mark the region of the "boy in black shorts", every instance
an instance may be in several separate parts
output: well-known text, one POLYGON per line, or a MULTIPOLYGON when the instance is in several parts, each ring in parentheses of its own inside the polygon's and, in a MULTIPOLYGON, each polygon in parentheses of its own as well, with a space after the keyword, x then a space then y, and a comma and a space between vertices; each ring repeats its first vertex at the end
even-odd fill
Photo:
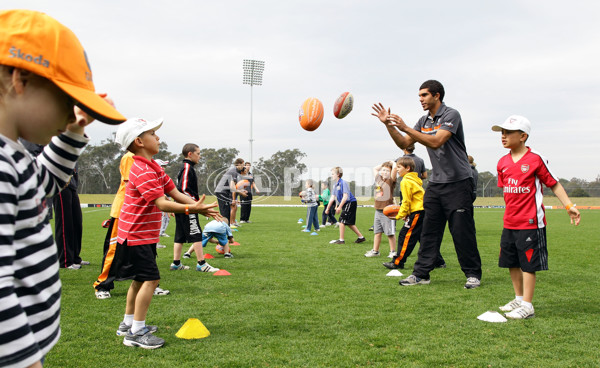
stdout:
POLYGON ((124 254, 118 258, 118 276, 122 279, 133 279, 127 294, 127 300, 124 318, 117 331, 117 335, 125 337, 123 343, 127 346, 137 346, 147 349, 155 349, 164 345, 164 340, 151 334, 157 330, 156 326, 146 326, 145 320, 154 291, 160 280, 160 275, 156 261, 156 245, 159 240, 162 212, 186 213, 197 213, 218 219, 222 219, 213 208, 217 206, 216 202, 208 205, 203 205, 204 195, 198 202, 178 191, 174 184, 152 157, 159 152, 159 137, 155 134, 162 124, 162 120, 154 121, 147 121, 143 119, 129 119, 119 127, 115 140, 134 154, 134 162, 131 168, 124 201, 119 220, 117 241, 124 254), (165 195, 169 195, 175 202, 166 199, 165 195))
POLYGON ((578 225, 580 221, 580 213, 570 200, 558 178, 553 175, 549 169, 547 159, 525 145, 531 128, 529 120, 521 116, 513 115, 506 119, 502 125, 493 125, 492 130, 502 132, 501 139, 503 147, 511 151, 500 159, 497 166, 498 178, 498 187, 503 188, 505 204, 504 227, 501 238, 499 262, 499 267, 508 268, 515 293, 515 299, 500 308, 508 319, 527 319, 535 316, 532 300, 536 282, 536 271, 548 270, 548 257, 546 239, 546 223, 544 207, 541 198, 543 194, 541 183, 550 188, 565 207, 571 219, 571 223, 578 225))
MULTIPOLYGON (((193 248, 196 254, 197 260, 196 270, 204 272, 216 272, 220 270, 212 266, 205 262, 202 246, 202 231, 197 214, 191 213, 188 215, 179 213, 175 214, 176 226, 174 245, 174 255, 173 262, 170 266, 170 270, 184 270, 189 269, 189 266, 184 266, 181 262, 181 255, 183 243, 193 243, 193 248)), ((177 178, 177 189, 194 200, 199 200, 198 187, 198 179, 194 167, 199 161, 201 156, 199 146, 193 143, 189 143, 184 145, 182 152, 184 158, 182 167, 179 172, 177 178)))

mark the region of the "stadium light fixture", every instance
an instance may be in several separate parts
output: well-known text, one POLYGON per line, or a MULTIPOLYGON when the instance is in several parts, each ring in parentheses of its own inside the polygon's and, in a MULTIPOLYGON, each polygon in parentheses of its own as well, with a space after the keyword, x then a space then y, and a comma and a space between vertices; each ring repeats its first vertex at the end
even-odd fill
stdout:
POLYGON ((244 75, 243 76, 243 84, 247 84, 250 85, 250 94, 251 98, 250 109, 250 136, 249 140, 250 146, 250 161, 254 166, 253 159, 253 91, 253 86, 258 85, 258 86, 262 85, 262 80, 265 62, 257 60, 244 59, 243 62, 244 75))

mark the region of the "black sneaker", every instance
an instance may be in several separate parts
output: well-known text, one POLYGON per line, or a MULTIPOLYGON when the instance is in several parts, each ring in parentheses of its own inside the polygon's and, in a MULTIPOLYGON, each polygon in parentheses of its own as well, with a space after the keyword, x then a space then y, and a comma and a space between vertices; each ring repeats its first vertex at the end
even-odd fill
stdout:
POLYGON ((345 241, 340 239, 336 239, 338 240, 333 240, 328 243, 332 244, 345 244, 345 241))
POLYGON ((369 231, 374 231, 374 226, 371 226, 369 229, 369 231))
POLYGON ((231 253, 225 253, 224 256, 224 258, 234 258, 233 254, 231 253))
POLYGON ((383 266, 389 269, 404 269, 404 265, 397 265, 393 262, 385 262, 384 261, 383 266))
POLYGON ((154 349, 159 348, 163 346, 166 340, 153 335, 147 327, 145 327, 134 334, 129 330, 125 336, 123 343, 124 345, 133 347, 135 346, 140 347, 146 349, 154 349))
POLYGON ((445 263, 435 266, 436 269, 441 268, 447 268, 447 267, 446 263, 445 263))
POLYGON ((356 238, 358 239, 353 242, 355 243, 361 243, 366 241, 367 240, 363 237, 359 238, 356 238))

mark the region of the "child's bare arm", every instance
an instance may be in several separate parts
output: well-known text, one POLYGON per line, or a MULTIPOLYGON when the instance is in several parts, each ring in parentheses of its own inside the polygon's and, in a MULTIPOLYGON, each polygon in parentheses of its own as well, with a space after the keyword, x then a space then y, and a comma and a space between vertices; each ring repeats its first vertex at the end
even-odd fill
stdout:
POLYGON ((571 220, 571 224, 579 225, 580 219, 580 214, 576 207, 572 203, 562 185, 558 181, 558 183, 554 185, 551 189, 557 197, 566 208, 571 220))
POLYGON ((216 201, 210 204, 203 204, 205 197, 203 194, 199 201, 195 201, 191 198, 183 194, 176 189, 175 189, 168 193, 176 202, 179 198, 184 203, 179 203, 168 200, 164 196, 155 200, 155 204, 162 212, 185 213, 198 213, 205 216, 213 218, 219 221, 223 220, 218 211, 213 209, 218 206, 216 201))
POLYGON ((397 172, 398 168, 397 167, 397 163, 394 161, 390 161, 391 164, 392 162, 392 168, 390 177, 395 181, 397 177, 397 172))

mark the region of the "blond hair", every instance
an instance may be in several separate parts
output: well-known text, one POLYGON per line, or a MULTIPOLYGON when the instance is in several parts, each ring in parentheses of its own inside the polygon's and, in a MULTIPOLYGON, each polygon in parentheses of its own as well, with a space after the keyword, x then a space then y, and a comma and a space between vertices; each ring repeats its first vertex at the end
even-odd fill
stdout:
POLYGON ((335 171, 335 172, 339 177, 340 179, 343 175, 343 169, 340 167, 335 167, 330 170, 334 171, 335 171))

